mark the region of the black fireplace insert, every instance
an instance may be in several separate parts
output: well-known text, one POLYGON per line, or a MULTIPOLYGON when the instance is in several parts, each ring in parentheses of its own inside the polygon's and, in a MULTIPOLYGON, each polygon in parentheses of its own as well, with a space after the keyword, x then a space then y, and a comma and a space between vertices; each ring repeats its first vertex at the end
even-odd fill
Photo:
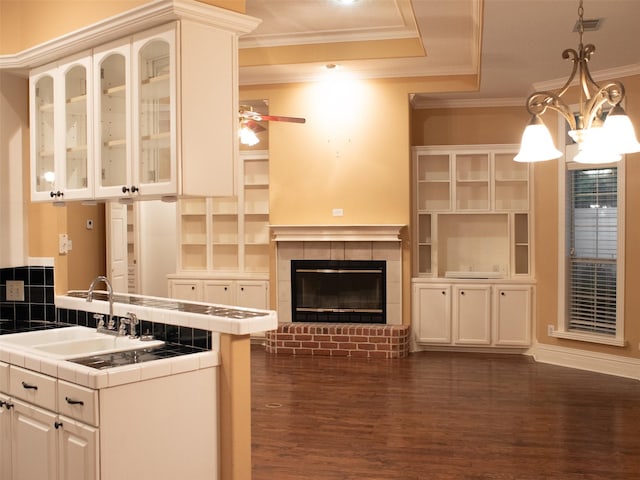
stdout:
POLYGON ((293 322, 371 323, 378 324, 386 324, 386 261, 291 260, 292 309, 293 322))

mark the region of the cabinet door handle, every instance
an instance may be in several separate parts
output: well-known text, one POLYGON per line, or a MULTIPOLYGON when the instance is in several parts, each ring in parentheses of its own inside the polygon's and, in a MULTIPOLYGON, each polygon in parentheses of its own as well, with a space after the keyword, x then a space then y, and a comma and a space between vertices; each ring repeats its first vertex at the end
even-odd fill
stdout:
POLYGON ((84 402, 80 400, 76 400, 69 397, 65 397, 65 400, 68 404, 73 405, 84 405, 84 402))
POLYGON ((24 389, 27 389, 38 390, 38 386, 37 385, 33 385, 28 383, 24 381, 21 382, 24 389))
POLYGON ((64 423, 56 421, 54 424, 55 429, 58 429, 62 427, 64 423))

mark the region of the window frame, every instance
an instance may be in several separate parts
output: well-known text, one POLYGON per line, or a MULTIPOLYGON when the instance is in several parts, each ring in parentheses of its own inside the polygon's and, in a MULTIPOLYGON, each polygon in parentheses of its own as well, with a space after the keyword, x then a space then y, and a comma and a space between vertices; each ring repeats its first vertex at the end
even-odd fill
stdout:
MULTIPOLYGON (((558 315, 556 328, 549 335, 553 337, 617 346, 625 346, 624 331, 624 302, 625 280, 624 264, 625 252, 625 212, 626 200, 625 189, 626 183, 625 179, 626 161, 624 156, 620 162, 603 164, 580 164, 567 160, 577 154, 577 144, 564 144, 565 155, 558 160, 558 315), (583 332, 569 331, 569 293, 570 289, 568 240, 567 235, 567 221, 571 204, 567 196, 567 171, 572 170, 584 170, 617 167, 617 247, 616 270, 616 331, 615 336, 591 332, 583 332)), ((566 133, 563 128, 562 134, 566 133)))

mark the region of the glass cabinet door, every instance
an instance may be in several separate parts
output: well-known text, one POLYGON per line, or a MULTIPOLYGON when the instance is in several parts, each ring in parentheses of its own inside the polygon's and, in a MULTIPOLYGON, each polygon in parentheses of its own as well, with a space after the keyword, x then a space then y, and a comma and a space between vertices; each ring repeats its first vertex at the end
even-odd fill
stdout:
POLYGON ((175 195, 177 191, 176 104, 175 28, 165 26, 134 36, 132 48, 134 80, 133 105, 133 169, 134 183, 139 186, 144 194, 175 195))
POLYGON ((144 46, 138 53, 139 57, 138 87, 139 91, 139 115, 135 118, 139 121, 138 138, 138 169, 137 176, 139 183, 144 184, 161 183, 171 181, 171 130, 172 124, 170 93, 170 47, 168 43, 162 40, 154 40, 144 46))
POLYGON ((96 162, 97 168, 96 175, 96 196, 101 197, 123 196, 123 190, 130 187, 129 165, 130 161, 130 120, 129 58, 130 47, 127 43, 119 47, 108 48, 94 55, 94 71, 97 97, 95 113, 95 131, 97 148, 96 152, 99 157, 96 162))
POLYGON ((88 69, 86 65, 74 65, 64 73, 65 95, 64 111, 65 125, 65 143, 64 154, 65 186, 67 191, 87 189, 89 185, 89 140, 88 135, 91 130, 88 124, 89 118, 89 107, 87 95, 88 69))
POLYGON ((54 79, 52 75, 46 74, 35 80, 33 95, 33 115, 35 119, 33 136, 34 144, 34 170, 34 193, 42 192, 47 194, 55 191, 56 183, 54 136, 55 129, 54 120, 54 79))

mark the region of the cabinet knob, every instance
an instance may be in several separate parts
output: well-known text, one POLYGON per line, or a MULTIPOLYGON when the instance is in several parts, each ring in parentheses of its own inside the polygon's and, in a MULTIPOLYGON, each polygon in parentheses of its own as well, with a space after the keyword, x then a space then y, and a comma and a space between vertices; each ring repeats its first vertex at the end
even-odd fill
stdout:
POLYGON ((503 291, 501 291, 500 294, 501 296, 505 296, 505 292, 503 291))
POLYGON ((55 429, 58 429, 62 427, 64 423, 56 421, 54 424, 55 429))
POLYGON ((64 193, 60 191, 55 191, 57 192, 51 191, 50 193, 50 197, 53 198, 59 198, 64 196, 64 193))
POLYGON ((194 290, 195 290, 195 286, 191 286, 191 289, 194 290))
POLYGON ((442 295, 446 295, 446 291, 443 290, 441 293, 442 295))
POLYGON ((139 188, 137 186, 133 185, 132 184, 130 191, 131 189, 131 193, 135 193, 139 191, 139 188))
POLYGON ((122 186, 122 193, 127 193, 129 192, 129 188, 126 186, 122 186))
POLYGON ((460 291, 461 295, 465 295, 465 291, 461 291, 461 293, 460 291))
POLYGON ((228 289, 229 288, 225 286, 224 289, 224 291, 227 291, 228 289))

